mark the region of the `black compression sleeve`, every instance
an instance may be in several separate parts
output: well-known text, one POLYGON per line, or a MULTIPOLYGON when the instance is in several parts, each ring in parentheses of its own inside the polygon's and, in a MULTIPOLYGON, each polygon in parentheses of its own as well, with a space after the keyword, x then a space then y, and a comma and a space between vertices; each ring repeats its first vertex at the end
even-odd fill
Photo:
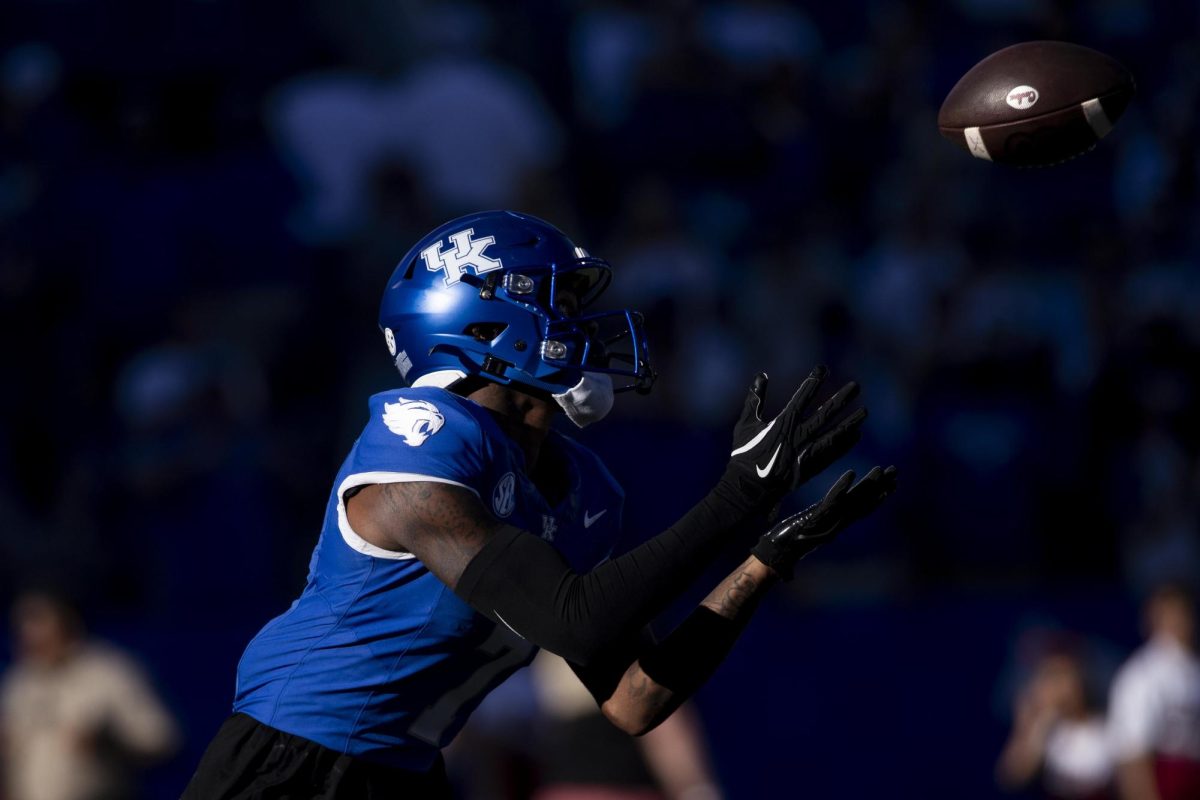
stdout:
POLYGON ((526 639, 579 665, 588 665, 600 657, 608 646, 646 624, 698 577, 746 515, 738 502, 724 495, 730 487, 720 484, 672 527, 634 549, 581 575, 572 571, 558 551, 538 537, 510 527, 499 531, 468 564, 455 588, 456 594, 482 613, 507 626, 526 639))
POLYGON ((649 628, 616 642, 588 666, 567 663, 600 706, 609 699, 633 662, 637 661, 645 675, 683 700, 692 695, 708 680, 725 658, 742 631, 744 623, 727 618, 701 605, 663 641, 657 643, 649 634, 649 628))
POLYGON ((612 696, 628 669, 639 657, 641 653, 649 651, 655 646, 655 642, 648 628, 643 628, 612 643, 596 658, 586 665, 581 665, 566 661, 568 665, 595 700, 597 705, 601 706, 612 696))
POLYGON ((724 659, 740 634, 745 623, 727 618, 701 605, 662 642, 645 650, 639 657, 639 662, 644 673, 654 681, 676 694, 688 697, 704 684, 724 659))

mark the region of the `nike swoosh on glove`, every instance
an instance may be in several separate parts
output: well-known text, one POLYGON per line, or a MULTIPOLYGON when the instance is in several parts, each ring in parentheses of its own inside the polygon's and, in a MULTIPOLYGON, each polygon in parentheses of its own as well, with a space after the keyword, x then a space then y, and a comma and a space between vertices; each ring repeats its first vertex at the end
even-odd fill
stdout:
POLYGON ((897 469, 893 466, 882 469, 876 466, 855 485, 853 471, 847 471, 832 486, 821 501, 798 513, 783 520, 762 536, 751 552, 757 558, 772 569, 784 580, 791 580, 795 563, 822 545, 832 541, 847 527, 875 510, 896 488, 897 469))
POLYGON ((749 390, 742 413, 735 427, 731 457, 723 480, 733 485, 747 505, 767 513, 789 492, 823 470, 847 452, 859 439, 861 426, 867 417, 867 410, 861 407, 843 417, 844 412, 859 392, 858 383, 850 382, 810 413, 805 414, 829 372, 824 366, 814 368, 779 415, 766 422, 761 414, 766 401, 768 377, 764 372, 756 376, 749 390))

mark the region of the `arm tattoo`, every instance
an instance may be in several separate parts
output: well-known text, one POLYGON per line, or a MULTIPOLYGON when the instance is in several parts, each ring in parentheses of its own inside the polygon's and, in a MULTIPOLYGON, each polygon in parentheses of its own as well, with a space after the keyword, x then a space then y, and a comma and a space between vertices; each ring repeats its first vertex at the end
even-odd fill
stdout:
POLYGON ((653 720, 656 725, 671 714, 686 698, 677 695, 669 689, 657 683, 644 672, 639 662, 635 661, 627 670, 622 683, 625 701, 639 708, 639 712, 647 718, 653 720))
POLYGON ((386 528, 397 545, 414 554, 436 575, 453 589, 463 570, 500 526, 494 519, 488 516, 476 498, 460 488, 427 482, 407 482, 382 484, 383 510, 387 517, 386 528))
POLYGON ((398 515, 404 513, 414 505, 419 505, 428 501, 432 496, 432 490, 428 483, 389 483, 383 485, 382 495, 387 507, 389 514, 398 515))
MULTIPOLYGON (((768 574, 748 560, 726 578, 702 601, 701 606, 731 621, 738 632, 746 624, 764 591, 772 581, 768 574)), ((685 700, 690 689, 678 692, 659 683, 645 672, 639 659, 628 667, 614 695, 622 708, 631 708, 639 720, 649 720, 648 728, 656 725, 668 716, 685 700)), ((733 642, 732 637, 726 641, 712 643, 716 657, 709 667, 713 670, 733 642)), ((709 675, 704 666, 696 666, 705 673, 700 676, 699 682, 703 682, 709 675)), ((673 638, 669 637, 660 647, 672 647, 673 638)))
POLYGON ((764 581, 762 577, 753 573, 744 565, 724 580, 701 604, 718 614, 732 620, 737 620, 753 611, 758 599, 764 581))

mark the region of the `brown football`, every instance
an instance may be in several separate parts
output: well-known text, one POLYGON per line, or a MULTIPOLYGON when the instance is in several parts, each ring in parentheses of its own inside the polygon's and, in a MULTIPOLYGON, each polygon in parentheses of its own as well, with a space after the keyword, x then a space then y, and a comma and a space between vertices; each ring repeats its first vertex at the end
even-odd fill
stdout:
POLYGON ((1034 41, 1013 45, 998 51, 979 62, 959 80, 944 100, 938 115, 939 132, 978 158, 1019 166, 1041 166, 1062 162, 1089 150, 1110 131, 1136 91, 1132 76, 1121 64, 1103 53, 1075 44, 1057 41, 1034 41))

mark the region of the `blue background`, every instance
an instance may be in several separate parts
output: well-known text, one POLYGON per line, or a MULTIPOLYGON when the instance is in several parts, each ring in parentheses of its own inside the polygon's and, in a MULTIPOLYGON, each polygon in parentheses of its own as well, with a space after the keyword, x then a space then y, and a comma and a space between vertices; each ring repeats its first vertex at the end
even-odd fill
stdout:
POLYGON ((5 375, 0 417, 0 601, 31 582, 70 586, 94 629, 144 658, 188 735, 183 753, 146 776, 151 797, 173 796, 230 705, 235 662, 245 641, 298 592, 333 475, 365 419, 367 395, 397 383, 374 322, 380 291, 398 256, 436 223, 482 206, 510 207, 547 217, 616 268, 607 304, 644 310, 662 378, 650 397, 621 397, 612 419, 585 435, 627 488, 629 545, 667 525, 719 475, 733 422, 754 372, 768 370, 775 409, 817 361, 863 383, 869 432, 846 466, 897 463, 903 487, 881 513, 814 558, 764 605, 745 638, 698 699, 720 777, 734 799, 793 792, 810 797, 987 797, 1029 634, 1072 632, 1101 676, 1139 641, 1137 603, 1156 581, 1200 576, 1198 533, 1200 352, 1197 121, 1200 52, 1195 5, 1140 0, 822 4, 673 2, 462 3, 11 0, 0 7, 0 337, 5 375), (1111 53, 1135 73, 1141 94, 1096 151, 1056 168, 1014 171, 974 160, 937 134, 940 99, 973 63, 1007 43, 1061 37, 1111 53))

